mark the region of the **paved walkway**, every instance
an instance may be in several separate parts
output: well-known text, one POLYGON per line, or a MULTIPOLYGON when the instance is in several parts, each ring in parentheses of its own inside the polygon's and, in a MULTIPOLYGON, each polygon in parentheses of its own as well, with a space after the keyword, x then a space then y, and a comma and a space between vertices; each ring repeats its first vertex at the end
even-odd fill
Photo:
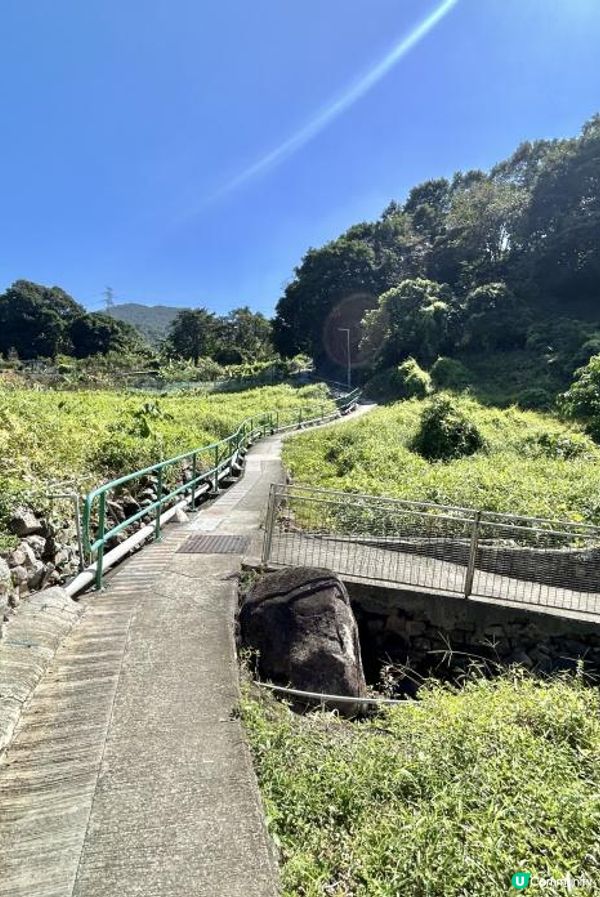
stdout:
POLYGON ((281 477, 279 437, 261 442, 248 456, 245 477, 187 523, 166 528, 164 541, 146 547, 107 579, 106 592, 84 598, 86 610, 59 650, 24 711, 13 742, 0 766, 0 896, 5 897, 240 897, 271 897, 277 893, 277 878, 251 762, 240 723, 233 713, 239 695, 233 628, 241 554, 193 554, 178 551, 192 534, 255 534, 265 509, 269 484, 281 477))

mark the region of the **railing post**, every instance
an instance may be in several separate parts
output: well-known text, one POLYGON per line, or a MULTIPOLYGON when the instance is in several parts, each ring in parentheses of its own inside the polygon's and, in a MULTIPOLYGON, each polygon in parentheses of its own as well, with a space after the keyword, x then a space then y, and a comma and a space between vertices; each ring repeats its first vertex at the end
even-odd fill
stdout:
POLYGON ((191 506, 192 510, 195 510, 196 494, 196 488, 197 466, 197 456, 195 452, 192 458, 192 476, 191 499, 191 506))
POLYGON ((106 493, 102 492, 99 497, 99 517, 98 536, 99 544, 96 563, 96 570, 95 587, 98 591, 102 589, 104 549, 105 520, 106 508, 106 493))
POLYGON ((219 447, 217 443, 214 450, 214 465, 213 488, 213 494, 218 494, 219 488, 219 447))
POLYGON ((481 520, 482 512, 478 511, 474 515, 467 569, 465 578, 464 597, 469 598, 472 592, 475 570, 481 520))
POLYGON ((158 506, 156 510, 155 529, 155 540, 160 542, 161 536, 161 526, 160 521, 162 510, 163 479, 162 475, 163 469, 161 466, 158 471, 158 482, 157 486, 158 506))
POLYGON ((263 543, 263 548, 261 562, 263 566, 267 565, 269 561, 271 553, 274 528, 276 520, 276 516, 278 493, 278 488, 277 484, 271 484, 270 489, 265 528, 265 535, 263 543))
POLYGON ((300 409, 298 415, 298 428, 300 429, 302 426, 303 417, 302 413, 302 409, 300 409))

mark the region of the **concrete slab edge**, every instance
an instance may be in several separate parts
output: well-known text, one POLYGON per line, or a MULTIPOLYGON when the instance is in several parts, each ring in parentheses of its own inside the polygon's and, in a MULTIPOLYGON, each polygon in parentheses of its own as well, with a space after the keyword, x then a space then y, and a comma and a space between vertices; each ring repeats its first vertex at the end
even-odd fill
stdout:
POLYGON ((53 659, 60 644, 84 611, 84 607, 76 603, 63 588, 56 586, 34 594, 19 606, 4 627, 4 636, 0 641, 0 759, 12 740, 24 707, 53 659))

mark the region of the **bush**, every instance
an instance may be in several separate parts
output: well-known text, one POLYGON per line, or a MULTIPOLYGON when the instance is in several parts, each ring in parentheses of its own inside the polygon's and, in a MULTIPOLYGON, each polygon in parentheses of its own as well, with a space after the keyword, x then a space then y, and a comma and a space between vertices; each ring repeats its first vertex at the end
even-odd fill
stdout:
POLYGON ((525 409, 542 410, 546 411, 551 409, 555 404, 555 399, 553 395, 545 389, 541 387, 530 387, 520 393, 518 400, 518 406, 525 409))
POLYGON ((435 397, 424 410, 421 416, 420 424, 411 446, 413 450, 429 461, 445 461, 471 455, 485 446, 485 441, 477 428, 453 402, 446 396, 435 397))
POLYGON ((389 368, 379 372, 365 382, 363 389, 363 393, 366 398, 376 401, 388 401, 397 398, 398 382, 397 368, 389 368))
POLYGON ((434 364, 430 371, 431 379, 436 389, 446 389, 460 391, 464 390, 469 384, 470 376, 468 371, 464 364, 458 360, 446 357, 439 357, 434 364))
POLYGON ((421 368, 414 358, 411 357, 397 367, 397 375, 399 387, 401 391, 400 397, 407 398, 424 398, 431 393, 432 389, 431 382, 431 378, 427 372, 421 368))
POLYGON ((579 458, 593 458, 593 444, 588 437, 581 433, 566 433, 546 431, 526 438, 523 443, 524 450, 537 457, 558 458, 568 460, 579 458))
POLYGON ((411 357, 396 367, 389 368, 378 373, 365 384, 364 391, 365 395, 370 398, 381 401, 385 401, 404 398, 424 398, 431 393, 432 389, 431 379, 428 373, 419 366, 415 359, 411 357))

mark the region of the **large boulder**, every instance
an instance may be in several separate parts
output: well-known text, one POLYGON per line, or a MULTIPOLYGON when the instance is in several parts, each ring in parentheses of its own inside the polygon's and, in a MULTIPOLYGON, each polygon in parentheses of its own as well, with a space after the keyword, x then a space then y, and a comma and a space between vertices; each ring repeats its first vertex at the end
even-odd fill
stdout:
MULTIPOLYGON (((355 697, 365 696, 366 691, 357 626, 345 586, 333 572, 323 569, 302 567, 286 569, 263 576, 251 589, 245 599, 239 615, 240 637, 243 645, 258 652, 258 671, 261 677, 278 684, 305 691, 355 697)), ((340 703, 338 708, 343 712, 356 712, 357 706, 340 703)))

